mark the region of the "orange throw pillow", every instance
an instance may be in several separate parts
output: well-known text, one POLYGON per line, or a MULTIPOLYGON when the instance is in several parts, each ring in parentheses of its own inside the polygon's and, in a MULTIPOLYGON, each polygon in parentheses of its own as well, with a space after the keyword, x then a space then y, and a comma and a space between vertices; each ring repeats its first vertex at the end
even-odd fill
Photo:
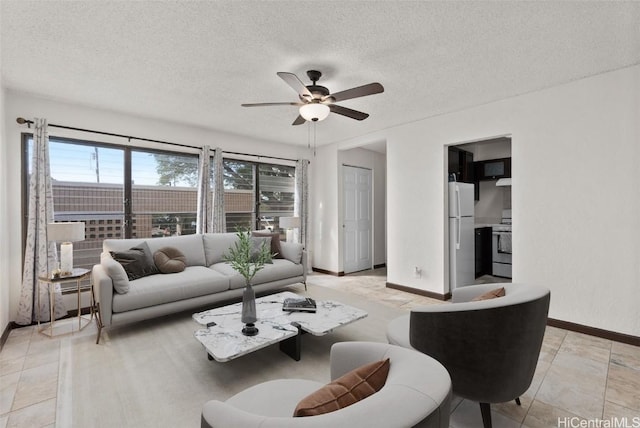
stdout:
POLYGON ((294 412, 294 417, 309 416, 313 416, 335 411, 353 404, 373 394, 378 391, 384 386, 389 372, 390 362, 388 358, 387 359, 367 364, 349 372, 306 397, 301 400, 294 412))
POLYGON ((472 299, 471 301, 478 301, 487 300, 491 299, 505 296, 505 291, 504 287, 502 287, 487 292, 483 294, 472 299))

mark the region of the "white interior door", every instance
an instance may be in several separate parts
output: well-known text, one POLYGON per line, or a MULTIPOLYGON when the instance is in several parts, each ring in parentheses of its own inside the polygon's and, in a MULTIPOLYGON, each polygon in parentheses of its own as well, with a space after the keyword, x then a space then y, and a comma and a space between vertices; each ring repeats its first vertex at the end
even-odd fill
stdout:
POLYGON ((373 268, 372 266, 372 171, 368 169, 343 165, 343 205, 344 209, 343 222, 344 257, 344 272, 349 273, 373 268))

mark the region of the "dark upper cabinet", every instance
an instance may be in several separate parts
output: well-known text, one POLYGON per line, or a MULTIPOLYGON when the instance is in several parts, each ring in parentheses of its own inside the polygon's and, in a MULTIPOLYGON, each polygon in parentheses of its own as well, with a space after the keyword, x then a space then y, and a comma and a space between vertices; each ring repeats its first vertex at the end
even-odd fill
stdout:
POLYGON ((454 147, 449 147, 448 152, 448 170, 449 176, 455 175, 456 181, 461 182, 473 183, 475 180, 475 171, 473 159, 473 153, 454 147))
POLYGON ((494 159, 475 162, 475 176, 477 181, 488 180, 496 180, 502 178, 507 178, 511 177, 511 158, 502 158, 500 159, 494 159))

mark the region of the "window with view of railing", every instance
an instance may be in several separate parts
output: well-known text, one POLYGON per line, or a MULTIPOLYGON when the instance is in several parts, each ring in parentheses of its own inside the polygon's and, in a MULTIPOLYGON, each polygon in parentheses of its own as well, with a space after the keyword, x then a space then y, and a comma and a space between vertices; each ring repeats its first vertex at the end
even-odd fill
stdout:
MULTIPOLYGON (((99 262, 103 239, 136 237, 143 238, 195 234, 197 203, 198 155, 194 154, 139 149, 125 146, 54 137, 50 137, 49 147, 54 206, 54 221, 80 221, 85 223, 85 240, 74 244, 74 266, 88 269, 99 262)), ((235 231, 237 227, 279 230, 278 217, 293 215, 295 167, 224 159, 225 212, 228 231, 235 231)), ((26 229, 28 189, 33 141, 31 135, 23 134, 24 178, 23 182, 24 220, 23 229, 26 229)))
POLYGON ((173 153, 132 150, 131 157, 131 182, 132 186, 131 205, 132 237, 146 238, 184 235, 196 233, 197 195, 198 156, 173 153))
POLYGON ((223 159, 224 173, 225 201, 225 214, 228 231, 233 231, 240 227, 246 228, 269 229, 280 232, 284 238, 284 232, 280 230, 278 222, 281 216, 293 216, 294 205, 295 167, 289 166, 223 159))

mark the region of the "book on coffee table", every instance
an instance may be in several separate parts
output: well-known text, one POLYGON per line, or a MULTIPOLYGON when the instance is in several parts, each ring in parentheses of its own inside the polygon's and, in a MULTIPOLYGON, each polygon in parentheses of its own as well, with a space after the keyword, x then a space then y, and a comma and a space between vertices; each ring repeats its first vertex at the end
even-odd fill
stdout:
POLYGON ((316 312, 316 303, 314 299, 310 298, 285 298, 283 302, 283 311, 296 312, 316 312))

